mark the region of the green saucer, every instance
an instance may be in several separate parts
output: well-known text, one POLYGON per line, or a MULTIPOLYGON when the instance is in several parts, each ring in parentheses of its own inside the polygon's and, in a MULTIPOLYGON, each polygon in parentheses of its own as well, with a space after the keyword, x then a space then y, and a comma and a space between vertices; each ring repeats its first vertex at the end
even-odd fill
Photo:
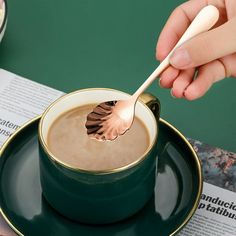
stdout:
POLYGON ((61 236, 77 235, 82 236, 147 236, 151 235, 160 236, 174 235, 186 224, 196 210, 202 189, 202 175, 200 163, 196 154, 191 146, 181 133, 165 121, 161 119, 160 124, 160 132, 157 145, 159 156, 156 187, 152 198, 144 208, 137 214, 124 221, 107 225, 98 226, 82 224, 68 220, 53 210, 48 204, 42 195, 39 177, 39 163, 37 135, 37 130, 39 117, 24 126, 13 135, 3 147, 0 153, 0 197, 1 213, 8 223, 18 235, 33 236, 40 236, 44 235, 61 236))

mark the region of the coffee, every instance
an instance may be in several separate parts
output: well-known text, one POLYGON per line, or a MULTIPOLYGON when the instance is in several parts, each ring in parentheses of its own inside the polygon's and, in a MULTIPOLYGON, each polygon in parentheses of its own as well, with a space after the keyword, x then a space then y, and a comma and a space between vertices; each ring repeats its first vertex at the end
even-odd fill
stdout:
POLYGON ((133 124, 130 130, 128 130, 126 134, 113 141, 109 141, 101 142, 88 137, 85 125, 87 114, 91 112, 95 106, 94 104, 86 105, 67 111, 56 119, 52 124, 48 134, 47 141, 49 149, 54 156, 59 160, 75 168, 94 171, 112 169, 121 167, 131 163, 140 158, 146 151, 150 143, 148 131, 143 123, 139 118, 135 117, 133 124))

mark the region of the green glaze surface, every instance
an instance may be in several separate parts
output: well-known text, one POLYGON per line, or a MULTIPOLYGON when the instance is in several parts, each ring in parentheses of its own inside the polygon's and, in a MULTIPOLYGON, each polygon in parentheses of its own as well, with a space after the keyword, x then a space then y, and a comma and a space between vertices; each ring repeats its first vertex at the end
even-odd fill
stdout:
POLYGON ((78 235, 109 236, 113 235, 120 236, 166 236, 171 235, 183 226, 187 219, 193 214, 193 210, 197 205, 200 195, 202 180, 201 172, 199 162, 197 162, 192 151, 181 135, 161 119, 157 150, 158 148, 158 164, 155 190, 150 200, 141 211, 126 220, 117 223, 100 226, 81 224, 71 221, 54 211, 43 197, 40 183, 39 170, 38 139, 37 132, 38 120, 35 120, 23 128, 6 147, 0 158, 0 202, 2 211, 8 219, 10 224, 15 227, 18 231, 27 236, 35 236, 50 235, 61 236, 78 235))
POLYGON ((97 175, 75 171, 62 167, 60 164, 50 161, 43 149, 40 147, 40 174, 41 184, 44 196, 54 209, 56 209, 63 215, 71 219, 86 223, 101 224, 115 222, 126 218, 134 214, 144 206, 150 198, 154 190, 155 184, 156 160, 157 150, 155 145, 143 162, 131 168, 116 173, 112 173, 101 175, 97 175))

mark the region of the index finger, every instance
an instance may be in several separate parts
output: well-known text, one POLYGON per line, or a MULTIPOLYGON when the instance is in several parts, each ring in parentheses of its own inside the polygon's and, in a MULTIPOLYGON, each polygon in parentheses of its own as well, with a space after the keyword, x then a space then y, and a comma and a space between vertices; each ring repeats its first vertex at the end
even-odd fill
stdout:
POLYGON ((173 11, 163 29, 159 37, 156 48, 156 58, 161 61, 164 59, 173 48, 186 30, 192 21, 203 7, 207 6, 207 2, 204 0, 191 0, 179 6, 173 11))

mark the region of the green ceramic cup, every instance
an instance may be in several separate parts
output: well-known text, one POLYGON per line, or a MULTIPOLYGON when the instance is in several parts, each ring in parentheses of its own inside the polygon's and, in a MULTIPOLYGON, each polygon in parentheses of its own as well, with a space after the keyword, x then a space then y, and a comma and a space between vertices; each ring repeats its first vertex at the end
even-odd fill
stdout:
POLYGON ((159 108, 159 103, 157 99, 149 94, 143 94, 136 105, 136 114, 145 124, 150 136, 150 144, 144 155, 139 157, 136 161, 120 168, 107 170, 91 171, 75 168, 66 164, 59 160, 50 151, 47 144, 47 137, 48 131, 51 125, 56 118, 66 111, 83 105, 102 102, 117 99, 127 99, 130 95, 116 90, 92 88, 90 89, 80 90, 66 95, 60 98, 49 107, 42 116, 39 126, 39 141, 40 163, 40 177, 43 194, 48 203, 57 211, 64 216, 76 221, 94 224, 103 224, 110 223, 122 220, 138 212, 147 202, 152 196, 155 184, 156 174, 157 152, 156 146, 158 130, 159 108))

